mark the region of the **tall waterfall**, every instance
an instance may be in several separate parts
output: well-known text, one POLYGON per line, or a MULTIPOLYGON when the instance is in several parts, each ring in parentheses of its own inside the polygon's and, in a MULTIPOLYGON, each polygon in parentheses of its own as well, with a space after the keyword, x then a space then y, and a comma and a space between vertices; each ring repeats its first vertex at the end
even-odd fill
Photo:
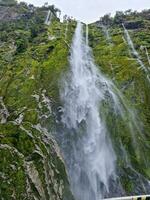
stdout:
MULTIPOLYGON (((88 26, 86 26, 86 37, 84 37, 83 26, 80 22, 78 22, 71 48, 71 53, 69 61, 70 63, 70 69, 61 82, 61 89, 60 94, 63 105, 61 119, 62 123, 59 136, 59 141, 61 141, 61 145, 68 171, 70 179, 72 190, 76 200, 98 200, 108 196, 120 194, 120 196, 124 194, 116 170, 116 161, 117 159, 110 138, 110 128, 107 124, 107 118, 110 113, 113 115, 113 119, 120 119, 128 131, 131 135, 131 142, 133 146, 134 155, 138 157, 143 157, 143 163, 144 161, 144 157, 139 148, 137 138, 142 137, 142 125, 138 119, 136 113, 128 105, 126 100, 118 88, 99 71, 93 60, 91 49, 88 45, 88 26), (129 122, 126 123, 128 118, 129 122)), ((129 159, 127 162, 127 156, 121 158, 133 172, 134 177, 135 171, 129 159)), ((117 147, 121 153, 126 155, 125 149, 120 141, 121 146, 117 147)), ((113 137, 113 142, 120 142, 113 137)))
POLYGON ((115 163, 116 157, 110 141, 107 128, 101 114, 101 110, 100 106, 108 93, 113 96, 111 91, 109 91, 110 87, 109 81, 99 72, 94 63, 92 57, 90 48, 86 45, 88 36, 86 36, 86 40, 83 36, 83 26, 79 21, 78 23, 73 40, 71 51, 70 61, 71 71, 68 77, 65 79, 63 92, 61 92, 61 96, 64 106, 62 120, 65 126, 69 131, 68 140, 64 142, 64 146, 67 146, 67 150, 69 154, 66 159, 68 164, 69 171, 73 192, 77 200, 99 200, 105 193, 109 193, 109 180, 115 176, 115 163))

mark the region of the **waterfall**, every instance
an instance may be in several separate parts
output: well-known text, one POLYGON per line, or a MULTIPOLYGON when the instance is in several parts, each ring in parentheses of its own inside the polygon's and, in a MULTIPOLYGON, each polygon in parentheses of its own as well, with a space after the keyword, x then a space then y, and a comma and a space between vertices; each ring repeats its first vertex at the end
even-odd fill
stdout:
POLYGON ((66 23, 65 34, 65 41, 67 39, 68 29, 69 22, 68 19, 66 23))
MULTIPOLYGON (((104 76, 98 69, 94 62, 91 50, 88 44, 88 29, 86 25, 86 37, 83 36, 83 25, 78 21, 71 48, 71 53, 69 61, 70 63, 70 69, 61 82, 61 87, 60 94, 63 105, 61 119, 63 127, 59 130, 60 134, 58 141, 61 141, 61 145, 70 179, 71 187, 76 200, 99 200, 105 197, 110 197, 117 194, 123 195, 124 193, 120 184, 117 172, 116 171, 116 156, 112 146, 112 143, 110 137, 110 129, 107 124, 107 116, 113 113, 113 118, 120 119, 131 135, 131 140, 133 147, 134 155, 138 157, 142 157, 144 162, 144 157, 138 146, 138 137, 143 137, 142 130, 142 125, 137 117, 136 112, 129 107, 126 100, 114 83, 104 76), (126 123, 128 118, 129 122, 126 123)), ((124 147, 118 147, 120 152, 121 151, 125 152, 124 147)), ((130 166, 134 176, 135 173, 132 166, 130 166)), ((126 163, 126 158, 121 158, 126 163)))
POLYGON ((102 25, 102 29, 105 35, 107 41, 110 45, 112 42, 112 41, 108 28, 104 25, 102 25))
POLYGON ((61 93, 61 98, 64 104, 62 121, 69 133, 66 137, 66 141, 64 141, 64 148, 66 148, 65 155, 71 182, 73 192, 77 200, 98 200, 104 196, 104 194, 109 193, 109 180, 115 177, 115 163, 116 157, 110 140, 108 131, 104 120, 103 119, 100 106, 110 93, 115 102, 115 96, 111 90, 110 92, 110 83, 98 70, 93 61, 90 48, 86 45, 88 36, 88 34, 84 40, 82 25, 79 21, 78 23, 73 40, 71 51, 70 62, 71 71, 68 76, 64 81, 64 87, 61 93))
POLYGON ((89 41, 88 36, 89 32, 88 25, 87 23, 86 26, 86 44, 88 47, 88 39, 89 41))
POLYGON ((140 56, 138 52, 137 52, 135 48, 132 40, 127 29, 125 28, 124 24, 122 24, 124 29, 124 34, 125 32, 126 39, 131 51, 131 54, 136 58, 137 62, 140 66, 140 70, 141 68, 145 73, 149 82, 150 82, 150 77, 148 69, 147 69, 142 61, 140 56))
POLYGON ((46 25, 50 25, 52 17, 52 12, 49 10, 46 17, 45 23, 46 25))
POLYGON ((145 45, 145 50, 147 58, 147 59, 150 66, 150 59, 148 51, 146 46, 145 45))

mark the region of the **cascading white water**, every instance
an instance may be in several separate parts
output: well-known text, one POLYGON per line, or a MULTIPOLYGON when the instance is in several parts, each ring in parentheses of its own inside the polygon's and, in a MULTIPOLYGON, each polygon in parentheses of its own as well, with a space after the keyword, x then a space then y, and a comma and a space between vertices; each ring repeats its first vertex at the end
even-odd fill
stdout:
MULTIPOLYGON (((69 174, 72 190, 76 200, 98 200, 106 196, 111 196, 113 188, 114 187, 115 194, 124 194, 121 186, 118 180, 115 170, 115 165, 116 157, 109 137, 109 133, 107 125, 107 113, 113 113, 115 117, 123 121, 127 130, 129 131, 133 145, 135 153, 138 157, 140 154, 140 150, 138 147, 138 142, 136 139, 138 136, 143 137, 141 134, 142 130, 142 126, 135 113, 127 104, 125 99, 117 87, 99 71, 94 63, 91 50, 88 44, 88 26, 86 26, 86 37, 83 36, 83 25, 79 22, 77 26, 73 40, 69 62, 70 62, 70 71, 64 79, 63 79, 61 91, 61 99, 64 105, 62 116, 63 129, 60 131, 62 135, 60 139, 63 152, 69 174), (110 111, 105 114, 105 104, 108 110, 110 111), (127 119, 129 119, 129 123, 125 123, 127 119)), ((119 149, 122 151, 123 147, 119 149)), ((132 165, 131 167, 133 172, 132 165)))
POLYGON ((136 58, 137 62, 138 64, 139 62, 140 67, 145 73, 149 82, 150 82, 150 76, 149 71, 146 67, 142 61, 140 56, 138 52, 137 52, 135 48, 132 40, 130 36, 128 31, 124 25, 125 24, 122 24, 124 29, 124 31, 128 45, 129 45, 132 55, 136 58))
POLYGON ((114 151, 108 135, 108 131, 101 115, 100 105, 106 98, 107 92, 114 98, 112 91, 109 91, 110 87, 110 83, 97 69, 93 61, 90 48, 86 45, 88 36, 86 36, 86 40, 83 36, 82 24, 78 22, 73 41, 71 52, 70 61, 71 71, 70 75, 64 83, 64 89, 61 95, 62 100, 64 103, 64 107, 62 121, 70 132, 71 136, 69 158, 67 158, 69 171, 73 192, 77 200, 98 200, 102 198, 105 192, 109 193, 109 179, 115 176, 115 161, 116 159, 114 151), (72 131, 74 135, 71 135, 72 131))

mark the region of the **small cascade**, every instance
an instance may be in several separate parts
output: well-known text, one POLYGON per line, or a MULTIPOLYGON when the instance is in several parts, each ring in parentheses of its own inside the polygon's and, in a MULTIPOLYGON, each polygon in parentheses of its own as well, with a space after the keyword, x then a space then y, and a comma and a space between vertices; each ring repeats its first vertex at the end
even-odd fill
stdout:
POLYGON ((46 25, 50 25, 51 23, 52 16, 52 12, 49 10, 46 17, 45 23, 46 25))
POLYGON ((149 64, 150 66, 150 57, 146 46, 145 49, 145 50, 147 58, 149 64))
POLYGON ((67 39, 68 29, 69 21, 67 19, 66 23, 65 36, 65 41, 67 39))
POLYGON ((107 42, 110 44, 112 44, 112 40, 108 29, 107 26, 103 25, 102 24, 102 29, 106 38, 107 42))
POLYGON ((89 41, 88 37, 89 33, 88 24, 86 24, 86 44, 88 47, 88 41, 89 41))
POLYGON ((145 73, 149 82, 150 82, 150 76, 149 71, 146 67, 142 61, 140 56, 138 52, 137 52, 135 48, 132 40, 127 29, 125 27, 123 23, 122 25, 124 29, 124 31, 126 38, 126 39, 131 51, 131 54, 136 58, 137 62, 140 66, 140 70, 141 68, 145 73))
POLYGON ((0 96, 0 122, 1 124, 5 124, 7 121, 7 119, 10 115, 10 113, 9 113, 7 108, 6 107, 3 100, 3 97, 0 96))

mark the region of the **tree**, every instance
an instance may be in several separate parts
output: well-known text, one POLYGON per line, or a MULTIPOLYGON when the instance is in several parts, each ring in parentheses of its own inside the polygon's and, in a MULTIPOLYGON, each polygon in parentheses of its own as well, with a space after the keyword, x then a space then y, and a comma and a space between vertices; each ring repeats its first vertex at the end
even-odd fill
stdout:
POLYGON ((125 15, 132 15, 132 11, 133 10, 129 9, 125 11, 125 15))
POLYGON ((125 20, 125 16, 124 12, 120 11, 117 11, 114 17, 114 23, 119 24, 123 23, 125 20))
POLYGON ((112 20, 110 12, 109 14, 107 14, 100 18, 100 22, 101 21, 103 25, 111 25, 112 24, 112 20))

